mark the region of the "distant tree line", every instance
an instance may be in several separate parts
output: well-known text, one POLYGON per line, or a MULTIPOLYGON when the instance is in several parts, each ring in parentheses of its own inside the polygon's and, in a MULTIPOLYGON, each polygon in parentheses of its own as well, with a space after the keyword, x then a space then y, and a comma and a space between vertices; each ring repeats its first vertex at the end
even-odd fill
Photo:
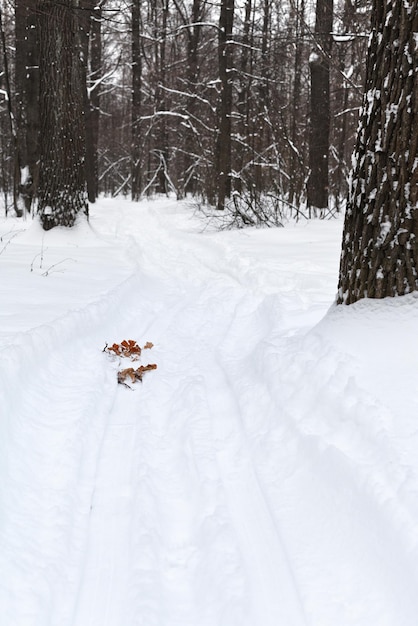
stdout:
MULTIPOLYGON (((263 221, 263 202, 284 203, 292 211, 306 210, 310 214, 338 209, 347 189, 347 178, 362 94, 363 74, 370 15, 370 0, 246 0, 238 6, 231 0, 135 0, 131 1, 93 0, 9 0, 1 10, 2 59, 0 121, 0 183, 7 208, 13 205, 18 215, 30 208, 35 197, 50 206, 51 175, 45 167, 45 158, 61 173, 70 162, 68 151, 78 151, 75 161, 82 161, 89 202, 94 202, 99 193, 131 195, 134 201, 145 195, 173 192, 180 198, 191 194, 223 210, 226 202, 233 203, 243 224, 263 221), (66 76, 70 83, 68 89, 58 82, 66 76)), ((78 194, 75 211, 87 206, 87 199, 78 194)), ((67 188, 83 185, 81 179, 61 183, 67 188)))

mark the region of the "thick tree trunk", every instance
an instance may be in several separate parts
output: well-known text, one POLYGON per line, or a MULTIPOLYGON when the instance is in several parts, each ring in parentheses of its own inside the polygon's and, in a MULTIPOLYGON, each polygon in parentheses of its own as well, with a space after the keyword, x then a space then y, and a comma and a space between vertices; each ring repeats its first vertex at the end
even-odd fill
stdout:
POLYGON ((329 183, 328 164, 329 154, 330 117, 330 58, 332 46, 333 0, 317 0, 316 12, 315 37, 317 46, 310 56, 311 86, 311 94, 310 117, 311 121, 309 154, 310 174, 308 185, 308 206, 315 211, 317 209, 322 210, 328 208, 329 183))
POLYGON ((49 229, 57 225, 72 226, 79 211, 88 211, 88 206, 85 179, 85 135, 83 98, 84 89, 80 56, 79 27, 75 0, 62 0, 58 3, 50 0, 38 2, 40 46, 40 144, 39 198, 38 209, 44 229, 49 229))
POLYGON ((372 23, 372 36, 369 48, 366 73, 366 91, 354 157, 354 169, 348 198, 340 270, 338 302, 349 304, 365 297, 374 298, 402 295, 418 289, 418 42, 418 0, 374 0, 372 23))
POLYGON ((225 199, 229 197, 231 192, 231 122, 232 100, 232 79, 231 75, 232 65, 232 46, 228 43, 232 37, 232 33, 234 14, 234 0, 222 0, 219 24, 218 58, 219 68, 219 75, 221 87, 218 121, 218 132, 216 152, 216 165, 218 184, 218 196, 217 207, 220 211, 224 209, 225 199))

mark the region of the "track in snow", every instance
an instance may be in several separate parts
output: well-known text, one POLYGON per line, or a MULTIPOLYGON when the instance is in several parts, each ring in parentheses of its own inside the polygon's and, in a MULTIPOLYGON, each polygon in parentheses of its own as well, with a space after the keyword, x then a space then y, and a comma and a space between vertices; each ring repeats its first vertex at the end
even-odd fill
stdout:
POLYGON ((236 248, 229 238, 206 237, 175 229, 152 206, 144 211, 140 230, 137 218, 128 212, 103 229, 118 235, 136 269, 130 277, 87 305, 17 339, 17 345, 4 352, 1 392, 10 417, 2 423, 0 465, 4 481, 0 499, 7 514, 1 520, 0 570, 9 574, 0 584, 0 601, 6 626, 330 626, 400 626, 415 626, 408 618, 418 573, 406 558, 397 558, 397 553, 407 554, 397 535, 408 528, 408 550, 416 537, 407 507, 398 520, 380 494, 395 493, 406 477, 379 473, 388 458, 396 459, 379 418, 380 406, 352 381, 352 363, 317 334, 298 335, 296 330, 318 315, 309 310, 307 293, 296 289, 306 281, 304 265, 280 267, 272 280, 271 268, 247 259, 245 234, 236 248), (156 345, 146 356, 159 365, 132 392, 116 384, 117 363, 101 352, 104 344, 127 338, 156 345), (24 393, 16 393, 16 380, 25 380, 24 393), (408 584, 400 585, 402 571, 407 573, 408 584), (119 233, 121 222, 130 236, 119 233), (393 547, 382 552, 380 542, 393 547))

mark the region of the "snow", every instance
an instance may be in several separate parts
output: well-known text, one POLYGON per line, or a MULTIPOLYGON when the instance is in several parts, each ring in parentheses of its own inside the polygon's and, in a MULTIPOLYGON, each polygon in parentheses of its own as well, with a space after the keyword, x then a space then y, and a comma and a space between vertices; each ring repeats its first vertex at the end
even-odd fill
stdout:
POLYGON ((25 166, 21 168, 20 172, 20 184, 24 186, 30 183, 30 171, 28 166, 25 166))
POLYGON ((0 220, 0 345, 0 591, 1 623, 10 626, 348 626, 416 626, 418 570, 418 390, 418 299, 415 294, 381 301, 364 300, 352 306, 334 306, 343 220, 316 220, 276 229, 214 232, 186 205, 165 199, 133 204, 125 200, 102 200, 92 208, 90 225, 80 220, 73 229, 57 228, 44 233, 36 221, 0 220), (103 352, 104 346, 126 338, 155 344, 140 361, 158 365, 130 390, 116 383, 121 361, 103 352))

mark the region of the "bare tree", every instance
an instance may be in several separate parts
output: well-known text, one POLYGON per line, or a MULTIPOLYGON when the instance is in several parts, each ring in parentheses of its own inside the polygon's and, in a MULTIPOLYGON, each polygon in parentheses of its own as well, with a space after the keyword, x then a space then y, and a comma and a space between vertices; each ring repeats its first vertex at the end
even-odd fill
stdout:
POLYGON ((90 0, 80 0, 78 13, 79 27, 81 43, 81 55, 83 82, 85 86, 84 95, 84 106, 86 141, 86 181, 89 201, 94 203, 98 196, 98 150, 100 107, 100 89, 102 74, 102 40, 101 36, 102 14, 102 7, 105 3, 104 1, 90 0))
POLYGON ((88 211, 88 206, 85 179, 85 135, 83 95, 84 91, 82 65, 80 58, 80 38, 78 12, 79 6, 77 0, 62 0, 58 3, 51 0, 38 0, 37 8, 39 21, 40 54, 40 162, 38 200, 38 209, 43 227, 47 230, 57 225, 72 226, 79 211, 88 211))
MULTIPOLYGON (((82 59, 80 84, 84 91, 84 112, 79 121, 85 128, 85 169, 89 201, 93 202, 100 191, 114 195, 124 193, 137 200, 141 194, 174 191, 178 197, 193 194, 220 208, 241 203, 241 209, 252 211, 254 220, 241 215, 243 223, 269 223, 269 217, 260 210, 263 203, 273 202, 273 223, 277 223, 278 206, 290 206, 294 216, 303 211, 308 185, 310 207, 325 209, 329 193, 338 201, 347 184, 347 165, 353 143, 362 91, 362 46, 368 35, 360 22, 367 13, 369 0, 335 0, 334 28, 331 13, 332 0, 318 0, 316 34, 310 31, 311 0, 245 0, 239 5, 230 0, 214 3, 207 0, 96 0, 67 0, 56 5, 69 6, 78 22, 74 48, 82 59), (314 132, 311 136, 310 169, 308 162, 310 108, 314 132), (315 41, 310 67, 308 62, 310 41, 315 41), (310 68, 314 86, 309 90, 310 68)), ((6 55, 0 55, 0 126, 1 132, 0 183, 8 194, 14 177, 19 206, 29 207, 36 191, 39 156, 39 114, 38 25, 35 21, 36 6, 44 12, 51 3, 19 0, 3 4, 6 55), (17 133, 13 134, 9 107, 13 106, 17 133), (15 17, 16 57, 13 51, 13 17, 15 17), (4 98, 8 73, 10 97, 4 98), (19 166, 13 170, 14 153, 19 166)), ((48 74, 44 59, 40 62, 48 74)))
POLYGON ((21 217, 22 211, 18 204, 18 191, 19 169, 19 161, 18 138, 14 112, 12 104, 12 98, 11 79, 9 65, 9 58, 7 52, 7 47, 3 16, 3 9, 0 7, 0 37, 3 63, 6 101, 7 110, 12 149, 13 175, 13 203, 16 215, 21 217))
POLYGON ((216 169, 218 184, 218 193, 217 208, 221 210, 224 208, 225 199, 230 196, 231 190, 231 124, 232 102, 232 47, 231 43, 234 15, 234 0, 221 0, 219 24, 218 61, 219 67, 220 89, 221 89, 219 106, 218 123, 218 132, 216 152, 216 169))
POLYGON ((131 9, 132 27, 132 31, 131 35, 132 39, 131 45, 132 51, 132 153, 131 157, 132 161, 132 183, 131 187, 133 200, 139 200, 141 192, 142 183, 141 178, 141 140, 140 142, 141 123, 140 119, 141 113, 141 94, 142 72, 141 33, 141 4, 140 0, 133 0, 131 9))
POLYGON ((15 0, 15 91, 16 113, 18 158, 18 194, 26 211, 30 211, 32 200, 36 190, 38 153, 39 117, 38 99, 39 93, 39 56, 35 7, 27 0, 15 0))
POLYGON ((317 0, 316 9, 315 34, 315 47, 310 57, 311 83, 311 97, 310 114, 311 124, 310 133, 309 156, 310 174, 308 184, 308 204, 313 211, 326 209, 328 205, 329 187, 329 147, 330 125, 330 61, 332 44, 333 0, 317 0))
POLYGON ((343 241, 339 281, 338 302, 349 304, 365 297, 374 298, 402 295, 418 289, 418 43, 418 0, 374 0, 372 15, 372 36, 369 47, 366 74, 366 90, 354 159, 355 163, 348 200, 343 241))

